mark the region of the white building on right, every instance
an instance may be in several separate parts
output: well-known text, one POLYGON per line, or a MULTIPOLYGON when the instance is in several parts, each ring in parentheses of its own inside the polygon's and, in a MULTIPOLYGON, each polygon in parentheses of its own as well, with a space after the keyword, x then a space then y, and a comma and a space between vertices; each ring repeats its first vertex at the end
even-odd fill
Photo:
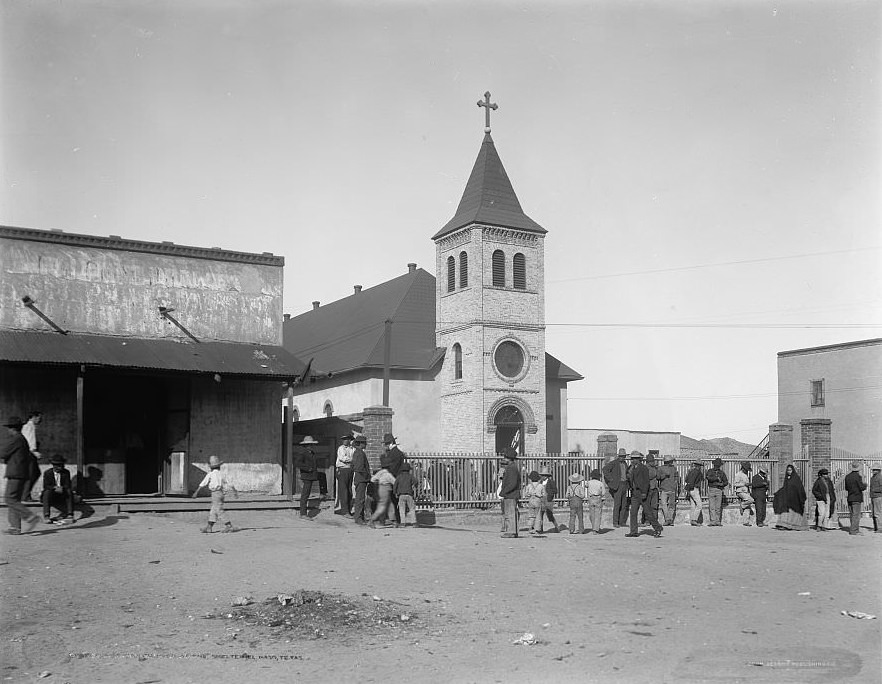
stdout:
POLYGON ((882 452, 882 338, 779 352, 777 356, 778 386, 778 422, 793 426, 793 444, 801 444, 800 421, 805 419, 822 418, 831 420, 831 447, 840 453, 846 451, 858 458, 878 458, 882 452))

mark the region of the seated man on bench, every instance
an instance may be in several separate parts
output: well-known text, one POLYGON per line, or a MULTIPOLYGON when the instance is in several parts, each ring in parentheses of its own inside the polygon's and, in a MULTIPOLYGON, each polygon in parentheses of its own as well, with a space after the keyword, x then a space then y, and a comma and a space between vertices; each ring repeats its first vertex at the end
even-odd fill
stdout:
POLYGON ((45 521, 51 524, 61 524, 73 522, 73 493, 70 474, 65 467, 65 458, 60 455, 55 455, 50 460, 52 468, 43 472, 43 489, 41 497, 43 506, 43 516, 45 521), (51 509, 52 505, 62 513, 57 519, 50 518, 51 509))

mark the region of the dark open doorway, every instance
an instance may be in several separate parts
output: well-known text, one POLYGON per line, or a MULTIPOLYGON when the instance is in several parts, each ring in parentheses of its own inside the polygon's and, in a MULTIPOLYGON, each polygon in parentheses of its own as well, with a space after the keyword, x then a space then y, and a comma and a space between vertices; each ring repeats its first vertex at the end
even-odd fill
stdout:
POLYGON ((89 373, 84 384, 84 436, 86 465, 102 469, 102 488, 105 494, 155 494, 162 491, 161 475, 163 468, 167 403, 167 389, 162 379, 143 376, 89 373))
POLYGON ((520 411, 516 407, 509 405, 501 408, 495 417, 494 422, 496 426, 496 453, 500 453, 505 449, 510 447, 515 449, 519 455, 523 455, 524 442, 523 437, 523 417, 520 411))

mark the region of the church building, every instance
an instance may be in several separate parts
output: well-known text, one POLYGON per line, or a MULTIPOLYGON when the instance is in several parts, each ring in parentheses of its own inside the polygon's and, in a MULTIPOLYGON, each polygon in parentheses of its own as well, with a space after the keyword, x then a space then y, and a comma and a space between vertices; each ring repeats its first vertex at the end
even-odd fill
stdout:
POLYGON ((357 285, 350 296, 329 304, 313 303, 313 310, 284 320, 283 347, 310 365, 312 381, 295 387, 292 405, 296 432, 332 441, 342 433, 363 428, 364 410, 375 405, 391 407, 393 431, 405 450, 420 452, 495 453, 510 445, 522 453, 557 453, 567 449, 566 385, 583 377, 545 351, 545 311, 544 242, 547 231, 524 212, 490 135, 489 112, 489 93, 479 105, 487 108, 484 138, 455 215, 431 237, 436 247, 435 276, 411 263, 406 273, 367 290, 357 285))

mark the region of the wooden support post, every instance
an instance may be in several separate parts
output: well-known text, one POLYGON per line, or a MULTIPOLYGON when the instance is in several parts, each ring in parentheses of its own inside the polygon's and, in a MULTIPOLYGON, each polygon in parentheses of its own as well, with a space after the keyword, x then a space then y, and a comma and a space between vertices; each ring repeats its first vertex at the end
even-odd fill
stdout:
POLYGON ((294 391, 293 382, 289 382, 287 388, 287 397, 285 427, 285 448, 284 461, 282 471, 282 494, 293 499, 294 491, 293 445, 293 401, 294 391))
POLYGON ((75 439, 77 477, 77 484, 78 494, 83 495, 84 491, 85 474, 84 453, 84 380, 85 366, 81 364, 76 381, 76 416, 75 439))
POLYGON ((383 385, 383 401, 382 405, 388 407, 389 405, 390 366, 391 360, 391 343, 392 321, 388 319, 385 322, 384 347, 383 385))

